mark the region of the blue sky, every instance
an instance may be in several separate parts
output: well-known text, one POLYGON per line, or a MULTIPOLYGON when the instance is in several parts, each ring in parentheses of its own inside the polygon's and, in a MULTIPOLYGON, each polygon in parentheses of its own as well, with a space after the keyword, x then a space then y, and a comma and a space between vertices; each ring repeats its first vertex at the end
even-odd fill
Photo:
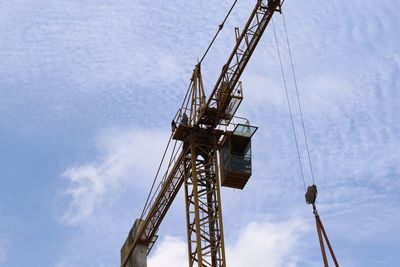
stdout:
MULTIPOLYGON (((170 123, 183 98, 193 68, 233 1, 191 1, 85 0, 19 0, 0 2, 0 266, 16 267, 25 266, 118 266, 120 248, 133 221, 140 213, 170 131, 170 123)), ((320 190, 318 207, 340 263, 344 266, 398 266, 400 245, 400 164, 400 95, 399 88, 400 56, 398 47, 400 32, 400 1, 311 1, 287 0, 284 7, 317 184, 320 190)), ((222 196, 228 263, 231 267, 322 266, 311 208, 304 204, 302 185, 272 30, 269 26, 242 78, 245 98, 238 112, 260 128, 253 140, 254 162, 253 177, 243 191, 222 188, 222 196)), ((160 239, 149 260, 149 267, 186 267, 186 242, 183 192, 179 193, 160 229, 160 239)), ((256 1, 240 1, 202 67, 204 83, 208 94, 234 44, 234 27, 243 25, 256 1)), ((275 20, 287 76, 290 70, 281 16, 276 13, 275 20)), ((289 81, 289 92, 295 108, 293 81, 289 81)), ((300 130, 299 112, 294 110, 296 126, 300 130)), ((302 159, 306 160, 305 147, 301 142, 302 159)), ((307 172, 307 183, 312 183, 307 172)))

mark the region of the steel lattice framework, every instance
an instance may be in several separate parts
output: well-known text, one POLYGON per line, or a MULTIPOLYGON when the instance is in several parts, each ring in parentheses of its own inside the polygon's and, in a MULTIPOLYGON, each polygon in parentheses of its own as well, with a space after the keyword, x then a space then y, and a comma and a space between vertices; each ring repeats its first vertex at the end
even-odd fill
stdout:
POLYGON ((182 150, 175 158, 169 171, 145 215, 134 231, 131 231, 122 249, 121 267, 131 267, 130 258, 137 244, 144 244, 150 249, 155 242, 158 228, 182 185, 184 184, 185 192, 188 245, 189 267, 195 266, 204 267, 226 267, 219 178, 219 167, 217 158, 219 141, 225 132, 217 129, 221 125, 227 125, 233 117, 242 99, 240 77, 252 55, 274 13, 281 10, 282 0, 270 0, 264 1, 258 0, 241 34, 237 34, 235 46, 219 77, 209 98, 206 103, 200 69, 200 65, 197 65, 193 73, 190 98, 189 121, 180 134, 176 133, 174 138, 183 142, 182 150))
POLYGON ((219 177, 218 176, 218 165, 216 149, 217 137, 206 132, 204 134, 191 137, 189 152, 186 160, 191 162, 185 166, 189 166, 185 172, 185 191, 186 209, 188 244, 189 258, 189 266, 195 266, 196 262, 198 266, 211 267, 219 267, 226 266, 223 232, 221 203, 219 177))

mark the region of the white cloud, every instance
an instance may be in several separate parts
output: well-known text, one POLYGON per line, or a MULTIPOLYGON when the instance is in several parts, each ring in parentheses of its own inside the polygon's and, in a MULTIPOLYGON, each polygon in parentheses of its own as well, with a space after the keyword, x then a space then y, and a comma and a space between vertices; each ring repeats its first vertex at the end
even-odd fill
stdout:
MULTIPOLYGON (((74 225, 79 223, 92 216, 96 208, 100 207, 109 194, 130 186, 134 186, 137 189, 142 187, 143 181, 147 188, 156 169, 156 166, 160 158, 159 156, 167 138, 167 134, 163 132, 155 130, 133 131, 122 131, 115 129, 105 132, 97 141, 97 146, 99 153, 97 159, 89 163, 80 164, 68 168, 62 175, 69 183, 66 189, 63 190, 63 194, 69 197, 69 202, 67 210, 62 215, 60 220, 66 223, 74 225)), ((116 193, 113 198, 118 198, 116 193)))
MULTIPOLYGON (((350 241, 366 250, 360 257, 349 255, 351 259, 365 258, 368 251, 366 244, 375 243, 378 233, 385 241, 391 235, 381 205, 387 206, 387 200, 396 198, 388 210, 393 211, 398 202, 399 176, 399 162, 398 91, 398 62, 392 63, 381 57, 381 53, 394 58, 392 46, 397 43, 385 36, 394 32, 397 10, 391 1, 381 2, 379 11, 371 13, 372 8, 347 8, 353 12, 363 13, 353 16, 343 13, 341 19, 337 19, 338 10, 342 10, 344 5, 369 5, 369 3, 341 1, 333 3, 316 2, 306 6, 294 3, 286 5, 289 30, 298 78, 315 171, 320 189, 321 212, 327 220, 327 226, 335 227, 331 237, 339 236, 343 246, 334 247, 348 249, 350 241), (356 214, 349 225, 347 214, 339 217, 335 212, 350 209, 356 214), (360 205, 369 201, 378 201, 376 206, 360 205), (370 210, 379 210, 380 216, 371 214, 370 210), (376 31, 376 25, 383 25, 383 30, 376 31), (329 218, 337 218, 333 223, 329 223, 329 218), (361 224, 357 232, 352 229, 361 224)), ((151 6, 152 18, 136 13, 132 28, 118 20, 111 30, 104 26, 109 24, 110 17, 98 16, 102 21, 95 23, 98 33, 96 38, 86 32, 86 27, 75 28, 74 23, 66 29, 72 33, 61 45, 61 52, 67 47, 73 48, 67 53, 55 53, 59 57, 67 57, 68 67, 74 70, 71 75, 78 80, 76 101, 84 96, 84 108, 73 109, 81 116, 92 98, 102 107, 91 112, 102 118, 104 95, 98 93, 99 87, 111 91, 107 96, 112 114, 140 114, 127 117, 142 121, 142 113, 153 111, 161 106, 155 103, 177 101, 171 98, 172 91, 164 88, 178 88, 172 81, 190 78, 181 72, 190 73, 192 59, 208 42, 206 30, 215 24, 217 10, 224 11, 220 3, 213 5, 212 16, 199 19, 193 16, 205 13, 191 8, 187 2, 178 1, 176 5, 161 3, 151 6), (179 23, 174 23, 174 13, 186 6, 188 17, 179 17, 179 23), (193 47, 193 27, 198 27, 194 35, 202 41, 193 47), (82 91, 94 89, 95 95, 85 95, 82 91), (96 71, 87 73, 87 65, 94 66, 96 71), (136 30, 146 29, 146 35, 142 35, 136 30), (86 49, 73 49, 83 44, 86 49), (68 61, 69 57, 75 58, 76 63, 68 61), (138 112, 128 112, 132 106, 138 112), (130 84, 139 84, 138 89, 130 84), (191 21, 202 23, 195 25, 191 21)), ((239 260, 244 257, 253 260, 253 266, 265 266, 265 262, 253 255, 268 255, 272 267, 296 265, 296 257, 286 261, 289 252, 295 252, 299 245, 295 222, 274 224, 264 222, 250 223, 243 232, 241 226, 258 219, 259 214, 267 213, 274 217, 303 212, 298 201, 303 201, 301 186, 286 105, 279 70, 273 48, 273 40, 269 36, 264 45, 272 47, 265 51, 262 44, 251 61, 243 75, 246 99, 241 110, 251 114, 250 119, 261 127, 254 140, 254 174, 245 191, 223 193, 224 219, 240 221, 234 231, 226 231, 226 235, 241 233, 236 243, 227 246, 228 262, 243 267, 252 265, 239 260)), ((141 181, 144 176, 149 177, 145 185, 149 185, 159 157, 151 154, 161 152, 166 138, 155 139, 160 144, 151 149, 142 143, 150 143, 152 132, 132 131, 128 133, 107 134, 98 144, 99 152, 96 160, 68 168, 63 175, 70 183, 65 192, 71 199, 68 209, 62 218, 65 223, 76 224, 101 213, 83 227, 81 233, 71 243, 74 264, 67 260, 65 266, 86 266, 83 255, 89 254, 104 266, 116 266, 118 259, 118 250, 130 226, 130 217, 139 215, 130 210, 134 206, 139 208, 142 202, 133 204, 130 197, 118 200, 119 212, 104 206, 111 194, 116 198, 127 184, 131 186, 133 195, 140 195, 142 190, 141 181), (92 247, 94 239, 103 240, 102 247, 92 247), (141 149, 145 151, 143 159, 134 152, 141 149), (110 235, 109 231, 116 228, 120 233, 110 235)), ((167 236, 149 260, 150 264, 170 263, 174 266, 186 266, 186 241, 167 236)), ((213 86, 213 75, 217 75, 232 43, 226 36, 234 37, 229 29, 218 47, 217 57, 203 67, 205 82, 213 86)), ((163 227, 176 228, 174 223, 164 222, 163 227)), ((143 15, 151 9, 143 4, 143 15)), ((311 239, 318 249, 314 231, 311 239)), ((64 111, 65 116, 71 117, 71 112, 64 111)), ((155 123, 159 123, 163 120, 158 116, 155 123)), ((244 18, 247 12, 239 11, 244 18)), ((292 97, 294 110, 297 105, 292 97)), ((320 260, 318 252, 314 259, 320 260)))
POLYGON ((249 223, 239 237, 239 239, 233 247, 228 247, 227 254, 229 265, 233 267, 241 267, 245 266, 260 267, 296 266, 298 259, 299 242, 299 238, 305 233, 306 227, 304 222, 299 220, 292 220, 285 222, 278 223, 264 222, 259 222, 249 223))
MULTIPOLYGON (((248 224, 243 230, 234 244, 227 244, 227 265, 234 267, 241 267, 245 266, 258 267, 274 267, 287 266, 289 267, 296 266, 299 258, 300 244, 299 239, 306 232, 307 228, 303 221, 297 219, 278 223, 274 223, 269 221, 255 222, 248 224)), ((156 267, 160 266, 169 267, 183 267, 187 266, 187 242, 173 237, 167 236, 159 245, 154 254, 149 258, 148 267, 156 267)))
POLYGON ((166 236, 163 240, 159 245, 154 253, 148 260, 148 267, 156 267, 160 266, 169 267, 186 267, 188 263, 187 245, 185 241, 171 236, 166 236))

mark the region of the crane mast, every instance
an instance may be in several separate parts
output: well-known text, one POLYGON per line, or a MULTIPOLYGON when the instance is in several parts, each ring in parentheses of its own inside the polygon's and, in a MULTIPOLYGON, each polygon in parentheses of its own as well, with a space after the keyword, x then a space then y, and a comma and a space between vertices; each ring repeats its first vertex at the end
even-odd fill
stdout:
POLYGON ((243 188, 251 174, 251 165, 244 154, 239 158, 221 156, 221 149, 230 148, 247 150, 250 145, 250 139, 255 130, 247 123, 243 125, 237 125, 234 131, 227 130, 243 98, 241 83, 239 79, 273 15, 276 11, 280 12, 283 1, 279 0, 258 0, 241 34, 236 28, 236 44, 218 79, 210 96, 206 102, 202 80, 200 64, 196 65, 192 75, 189 97, 173 120, 177 122, 177 127, 173 129, 172 138, 182 142, 182 147, 173 160, 172 165, 157 191, 143 217, 136 221, 130 232, 121 250, 121 267, 139 267, 146 266, 145 260, 137 260, 138 254, 145 253, 144 257, 149 253, 157 238, 157 232, 161 223, 182 185, 184 185, 188 246, 189 266, 210 267, 226 267, 220 188, 222 180, 222 185, 237 188, 243 188), (235 160, 241 162, 243 166, 241 172, 229 170, 221 170, 221 165, 235 160), (251 134, 246 135, 245 130, 251 134))

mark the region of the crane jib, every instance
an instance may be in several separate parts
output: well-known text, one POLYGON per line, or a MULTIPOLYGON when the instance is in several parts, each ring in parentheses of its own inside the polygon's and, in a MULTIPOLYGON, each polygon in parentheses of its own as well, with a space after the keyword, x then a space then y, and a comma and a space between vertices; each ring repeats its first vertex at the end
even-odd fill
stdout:
MULTIPOLYGON (((241 75, 250 59, 257 45, 269 23, 270 20, 276 11, 281 12, 281 6, 283 2, 279 0, 270 0, 265 3, 258 1, 247 22, 242 32, 238 38, 235 46, 231 54, 223 68, 221 73, 207 102, 206 107, 200 117, 207 116, 207 109, 217 108, 217 104, 223 106, 222 110, 218 110, 219 116, 223 116, 225 106, 220 104, 222 100, 218 98, 219 93, 223 90, 224 85, 228 84, 230 89, 233 90, 237 84, 241 75)), ((220 118, 215 119, 219 120, 220 118)))
MULTIPOLYGON (((218 109, 217 116, 211 126, 215 127, 224 114, 227 104, 217 98, 220 92, 227 84, 231 91, 238 84, 240 76, 245 68, 270 21, 273 15, 276 11, 280 12, 284 1, 278 0, 269 0, 265 2, 258 0, 256 5, 251 14, 248 21, 239 37, 237 38, 237 42, 227 62, 224 66, 204 109, 199 118, 206 116, 207 109, 218 109)), ((139 222, 135 230, 131 231, 121 251, 121 266, 124 267, 128 264, 129 259, 137 244, 142 243, 149 245, 153 242, 159 226, 183 183, 183 174, 186 151, 182 150, 162 186, 143 221, 139 222)), ((196 124, 200 124, 203 120, 199 120, 196 124)))
POLYGON ((138 224, 137 228, 135 229, 133 233, 131 232, 121 251, 123 255, 121 266, 125 266, 128 260, 137 243, 144 243, 148 246, 150 244, 157 232, 158 228, 168 209, 182 185, 183 181, 183 167, 185 151, 182 151, 163 184, 162 188, 158 194, 149 211, 142 222, 138 224))

